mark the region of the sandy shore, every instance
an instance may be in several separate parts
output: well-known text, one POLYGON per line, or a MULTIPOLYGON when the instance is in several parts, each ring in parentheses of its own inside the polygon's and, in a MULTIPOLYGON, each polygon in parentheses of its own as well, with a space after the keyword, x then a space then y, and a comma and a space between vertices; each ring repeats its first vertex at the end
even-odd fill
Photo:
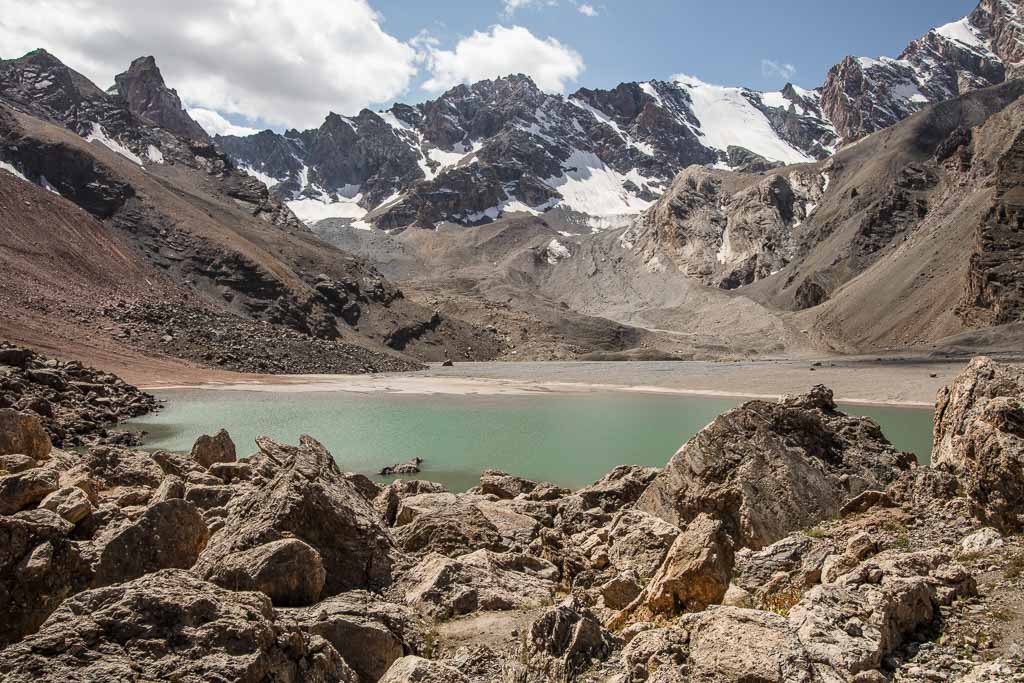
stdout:
POLYGON ((765 360, 746 362, 631 362, 461 363, 449 368, 435 366, 424 372, 349 376, 327 375, 211 377, 204 381, 142 383, 147 389, 198 388, 216 390, 286 392, 381 392, 422 395, 526 395, 538 393, 572 393, 616 391, 775 399, 786 394, 803 392, 816 383, 832 387, 838 401, 855 404, 874 404, 931 407, 937 394, 963 367, 966 361, 931 360, 926 358, 905 357, 887 359, 765 360))

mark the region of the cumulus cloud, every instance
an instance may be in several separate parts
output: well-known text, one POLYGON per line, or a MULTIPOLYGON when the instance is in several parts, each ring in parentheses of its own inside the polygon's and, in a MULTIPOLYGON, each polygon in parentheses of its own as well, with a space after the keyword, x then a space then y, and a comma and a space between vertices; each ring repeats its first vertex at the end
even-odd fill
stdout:
POLYGON ((471 36, 461 39, 452 50, 440 50, 435 42, 427 41, 423 46, 422 59, 430 75, 422 87, 429 92, 439 92, 459 84, 519 73, 529 75, 541 89, 552 92, 564 92, 568 83, 575 81, 586 67, 581 55, 553 38, 538 38, 522 26, 495 26, 488 32, 474 32, 471 36))
POLYGON ((761 59, 761 66, 762 75, 769 78, 776 77, 787 81, 791 80, 798 70, 794 65, 787 63, 782 63, 767 59, 761 59))
MULTIPOLYGON (((328 111, 352 112, 371 104, 389 101, 407 90, 418 71, 416 48, 385 32, 382 17, 364 0, 211 0, 134 0, 128 3, 99 0, 0 0, 0 58, 12 58, 42 46, 104 88, 139 55, 154 55, 167 81, 190 107, 262 119, 272 125, 307 127, 319 125, 328 111)), ((220 125, 208 117, 209 125, 220 125)))
POLYGON ((234 124, 217 112, 203 108, 188 108, 189 115, 210 135, 225 135, 246 136, 258 133, 259 129, 234 124))
POLYGON ((582 3, 577 5, 577 10, 582 14, 588 17, 595 17, 599 14, 597 10, 593 5, 586 3, 582 3))

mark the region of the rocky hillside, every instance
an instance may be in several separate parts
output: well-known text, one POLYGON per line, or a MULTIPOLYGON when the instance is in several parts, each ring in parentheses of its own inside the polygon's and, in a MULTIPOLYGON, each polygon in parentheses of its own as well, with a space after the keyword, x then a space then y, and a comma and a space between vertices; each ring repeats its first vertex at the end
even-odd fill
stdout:
POLYGON ((498 345, 488 334, 416 303, 364 261, 324 245, 259 181, 236 169, 188 116, 150 58, 136 60, 106 93, 41 49, 22 58, 0 62, 0 194, 5 198, 0 227, 11 234, 0 249, 6 321, 22 341, 54 348, 97 336, 111 339, 124 349, 181 358, 201 364, 258 372, 361 371, 418 367, 409 355, 427 359, 493 357, 498 345))
POLYGON ((70 453, 52 447, 36 415, 0 408, 0 532, 7 541, 0 556, 0 674, 5 681, 126 680, 343 681, 347 683, 590 682, 840 682, 1009 681, 1024 678, 1024 545, 1021 541, 1024 377, 1020 370, 979 357, 939 396, 931 467, 893 448, 874 421, 839 412, 826 386, 778 402, 752 401, 721 415, 689 441, 660 469, 624 465, 577 492, 489 469, 469 492, 450 492, 432 481, 398 480, 382 485, 340 468, 328 451, 309 436, 290 446, 259 437, 254 454, 241 457, 227 432, 198 438, 191 453, 144 452, 108 445, 70 453))
POLYGON ((343 218, 361 227, 398 228, 409 226, 431 227, 445 221, 474 226, 513 212, 538 214, 556 210, 575 232, 624 224, 665 192, 678 172, 691 165, 756 172, 782 165, 823 159, 840 147, 896 123, 930 104, 1001 82, 1016 72, 1023 28, 1020 0, 985 0, 965 19, 930 30, 895 58, 848 57, 831 69, 824 85, 809 91, 790 84, 777 93, 717 86, 683 74, 670 81, 626 82, 611 90, 582 89, 566 97, 542 92, 524 75, 456 87, 437 99, 414 106, 398 105, 383 113, 365 110, 352 118, 331 113, 319 129, 216 138, 217 145, 263 182, 309 224, 325 218, 343 218))

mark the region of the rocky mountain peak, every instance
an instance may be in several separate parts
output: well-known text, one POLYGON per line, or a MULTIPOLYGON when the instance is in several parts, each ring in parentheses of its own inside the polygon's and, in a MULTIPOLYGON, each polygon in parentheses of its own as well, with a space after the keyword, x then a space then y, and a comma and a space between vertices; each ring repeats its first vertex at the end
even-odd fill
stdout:
POLYGON ((209 141, 209 136, 186 112, 176 91, 167 87, 153 56, 135 58, 128 70, 115 76, 115 85, 110 92, 123 99, 131 112, 147 123, 194 140, 209 141))

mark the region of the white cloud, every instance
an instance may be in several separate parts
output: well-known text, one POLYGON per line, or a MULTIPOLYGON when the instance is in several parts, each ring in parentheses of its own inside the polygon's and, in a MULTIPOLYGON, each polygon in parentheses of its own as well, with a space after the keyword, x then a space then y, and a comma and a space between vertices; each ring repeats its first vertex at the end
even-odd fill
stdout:
POLYGON ((594 17, 598 16, 598 12, 593 5, 586 3, 582 3, 577 6, 577 10, 582 14, 588 17, 594 17))
POLYGON ((503 0, 503 15, 510 18, 517 10, 529 7, 553 6, 557 4, 557 0, 503 0))
POLYGON ((794 65, 786 63, 781 63, 767 59, 761 59, 761 67, 762 75, 769 78, 776 77, 787 81, 791 80, 798 70, 794 65))
POLYGON ((489 33, 476 32, 458 42, 453 50, 442 50, 429 42, 423 45, 423 60, 431 76, 423 85, 423 89, 432 92, 439 92, 459 84, 520 73, 530 76, 541 89, 553 92, 563 92, 568 83, 575 81, 585 68, 581 55, 553 38, 538 38, 522 26, 494 26, 489 33))
POLYGON ((210 135, 225 135, 246 136, 256 134, 260 129, 233 124, 217 112, 203 108, 188 108, 189 115, 210 135))
POLYGON ((110 2, 106 0, 0 0, 0 57, 11 59, 41 46, 104 88, 139 55, 154 55, 167 81, 191 107, 245 115, 275 125, 305 127, 319 125, 328 111, 352 112, 369 105, 388 101, 406 91, 417 72, 416 49, 383 31, 381 17, 363 0, 201 0, 110 2))

